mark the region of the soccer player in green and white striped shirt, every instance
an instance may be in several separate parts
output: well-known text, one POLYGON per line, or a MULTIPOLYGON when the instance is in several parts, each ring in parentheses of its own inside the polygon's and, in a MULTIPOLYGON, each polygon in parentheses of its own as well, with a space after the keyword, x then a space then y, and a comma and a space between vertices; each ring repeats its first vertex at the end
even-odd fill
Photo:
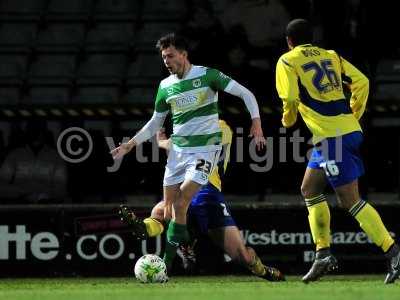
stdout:
POLYGON ((114 159, 120 159, 137 145, 149 139, 161 128, 168 113, 172 113, 173 133, 171 137, 173 145, 169 154, 164 176, 164 199, 166 203, 164 214, 166 219, 171 219, 167 232, 167 240, 164 260, 169 268, 175 256, 178 245, 186 243, 189 237, 186 226, 187 210, 193 196, 197 193, 201 186, 207 183, 209 175, 218 159, 221 148, 221 133, 218 122, 218 91, 223 91, 239 97, 243 100, 251 116, 252 122, 250 133, 255 139, 257 147, 261 148, 265 146, 258 105, 253 93, 237 82, 216 69, 200 66, 192 65, 188 58, 188 45, 183 38, 172 33, 158 39, 157 45, 165 65, 171 75, 160 82, 157 94, 154 114, 148 123, 129 141, 112 150, 111 153, 114 159))

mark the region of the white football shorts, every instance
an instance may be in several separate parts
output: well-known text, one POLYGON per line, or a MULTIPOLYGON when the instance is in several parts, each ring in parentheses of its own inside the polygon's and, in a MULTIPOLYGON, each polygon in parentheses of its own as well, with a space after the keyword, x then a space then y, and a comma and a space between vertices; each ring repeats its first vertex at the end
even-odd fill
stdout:
POLYGON ((208 178, 219 159, 220 150, 216 150, 208 152, 199 152, 193 153, 177 152, 171 147, 168 158, 164 176, 163 185, 168 186, 181 183, 187 179, 191 180, 201 185, 207 184, 208 178))

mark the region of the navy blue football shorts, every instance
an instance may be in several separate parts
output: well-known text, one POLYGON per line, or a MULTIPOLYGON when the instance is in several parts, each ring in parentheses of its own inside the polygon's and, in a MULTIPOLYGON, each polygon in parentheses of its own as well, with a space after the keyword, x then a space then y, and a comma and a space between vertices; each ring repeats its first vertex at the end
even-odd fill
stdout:
POLYGON ((353 181, 364 174, 364 168, 360 153, 360 148, 363 138, 361 131, 355 131, 342 136, 329 138, 326 139, 317 144, 313 149, 310 159, 308 163, 308 167, 314 169, 323 169, 331 186, 335 188, 349 183, 353 181))
POLYGON ((193 198, 188 210, 188 215, 189 225, 195 229, 196 233, 198 233, 206 235, 210 229, 212 229, 229 226, 237 226, 231 215, 231 213, 224 200, 223 194, 216 188, 212 185, 208 183, 207 185, 203 186, 197 194, 193 198))

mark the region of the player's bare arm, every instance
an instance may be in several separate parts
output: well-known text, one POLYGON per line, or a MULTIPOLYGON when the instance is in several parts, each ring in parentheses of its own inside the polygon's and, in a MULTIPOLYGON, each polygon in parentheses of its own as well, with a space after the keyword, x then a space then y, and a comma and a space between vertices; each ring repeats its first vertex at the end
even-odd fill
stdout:
POLYGON ((125 155, 131 151, 136 145, 137 144, 135 140, 132 137, 132 139, 125 143, 121 143, 118 147, 114 149, 110 152, 114 160, 120 159, 125 155))

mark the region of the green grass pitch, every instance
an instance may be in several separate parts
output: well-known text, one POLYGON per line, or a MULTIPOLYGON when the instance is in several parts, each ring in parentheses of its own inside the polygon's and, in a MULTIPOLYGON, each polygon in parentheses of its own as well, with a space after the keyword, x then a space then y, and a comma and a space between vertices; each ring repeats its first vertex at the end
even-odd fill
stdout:
POLYGON ((317 282, 306 285, 301 282, 299 276, 290 276, 287 282, 279 283, 272 283, 250 276, 210 276, 188 277, 175 277, 165 284, 141 284, 133 278, 63 278, 41 279, 0 279, 0 300, 11 300, 33 300, 60 300, 69 299, 78 300, 82 299, 89 300, 94 299, 98 300, 107 299, 117 300, 121 299, 142 300, 160 299, 165 300, 195 300, 199 299, 210 300, 261 299, 314 300, 325 300, 329 299, 342 300, 392 300, 400 300, 400 281, 388 286, 383 284, 384 275, 375 275, 371 276, 328 276, 317 282))

